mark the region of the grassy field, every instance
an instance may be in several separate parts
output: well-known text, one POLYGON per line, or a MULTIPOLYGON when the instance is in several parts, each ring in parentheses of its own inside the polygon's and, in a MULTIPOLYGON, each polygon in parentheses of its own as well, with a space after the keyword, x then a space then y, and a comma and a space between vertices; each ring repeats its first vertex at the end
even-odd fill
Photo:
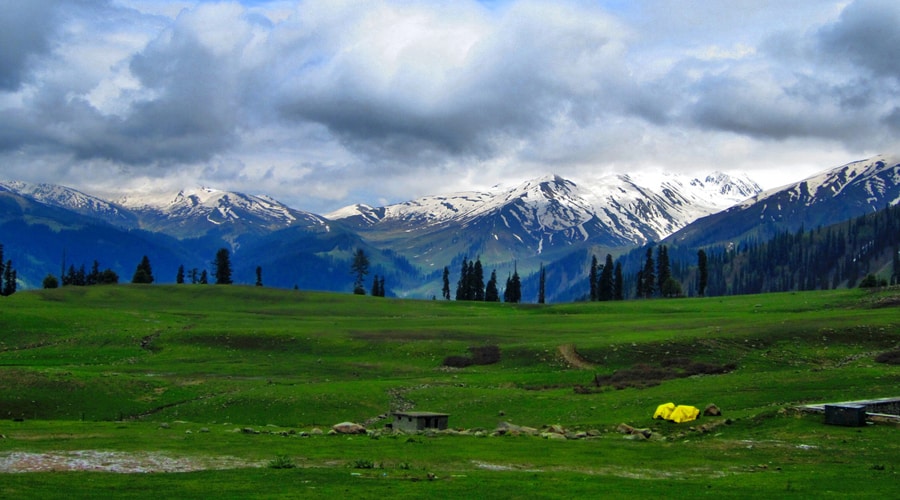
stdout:
POLYGON ((426 495, 549 498, 702 494, 725 496, 899 496, 900 429, 889 424, 855 428, 824 426, 823 417, 794 411, 797 404, 900 396, 900 367, 873 361, 878 354, 900 349, 900 291, 835 291, 718 298, 520 306, 438 301, 410 301, 246 287, 129 285, 21 292, 0 301, 0 470, 24 470, 33 462, 36 473, 0 473, 0 497, 174 497, 178 498, 316 496, 421 498, 426 495), (381 429, 394 408, 451 413, 450 427, 485 431, 461 436, 439 435, 305 436, 342 421, 367 422, 369 429, 381 429), (724 414, 681 425, 651 419, 656 406, 670 401, 700 407, 715 403, 724 414), (501 421, 536 428, 557 424, 572 432, 590 432, 590 439, 550 440, 535 436, 489 436, 501 421), (470 346, 500 346, 500 362, 454 369, 441 366, 447 356, 468 356, 470 346), (650 440, 633 440, 615 430, 622 423, 654 431, 650 440), (659 381, 658 373, 681 372, 699 366, 692 376, 659 381), (270 468, 279 460, 296 468, 270 468), (595 387, 595 377, 612 382, 595 387))

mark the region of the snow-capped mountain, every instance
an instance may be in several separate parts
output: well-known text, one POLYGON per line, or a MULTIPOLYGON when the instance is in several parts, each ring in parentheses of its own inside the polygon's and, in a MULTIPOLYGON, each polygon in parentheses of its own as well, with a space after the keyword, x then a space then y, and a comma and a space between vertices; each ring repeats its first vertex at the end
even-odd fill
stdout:
POLYGON ((781 231, 794 231, 804 227, 808 229, 840 222, 882 209, 888 205, 894 205, 900 202, 900 157, 890 156, 877 156, 870 159, 853 162, 824 172, 795 183, 762 192, 724 211, 700 219, 670 237, 673 242, 698 246, 735 239, 751 233, 763 239, 770 237, 781 231))
POLYGON ((131 195, 120 198, 116 203, 128 208, 139 215, 142 228, 166 233, 180 238, 195 237, 213 231, 236 233, 250 232, 260 234, 278 230, 297 224, 323 226, 328 222, 313 214, 293 209, 267 196, 257 196, 202 187, 201 188, 182 190, 176 193, 150 195, 131 195))
POLYGON ((529 254, 538 255, 550 249, 585 243, 614 247, 634 245, 661 239, 698 218, 726 208, 761 191, 756 183, 744 177, 734 177, 717 172, 701 179, 668 174, 658 176, 610 175, 579 184, 555 175, 534 179, 511 188, 426 197, 380 208, 356 205, 339 210, 326 216, 352 225, 374 240, 397 243, 391 247, 416 259, 430 261, 429 254, 459 253, 485 255, 506 253, 508 259, 529 254))
POLYGON ((132 226, 136 224, 136 217, 129 210, 122 206, 65 186, 43 183, 34 184, 18 181, 0 181, 0 191, 8 191, 45 205, 66 209, 87 217, 97 218, 109 223, 120 226, 132 226))

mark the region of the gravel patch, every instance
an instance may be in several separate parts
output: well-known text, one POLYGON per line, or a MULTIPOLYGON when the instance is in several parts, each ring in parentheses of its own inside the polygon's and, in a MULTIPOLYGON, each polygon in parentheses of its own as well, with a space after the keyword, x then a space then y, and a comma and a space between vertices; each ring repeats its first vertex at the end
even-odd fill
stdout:
POLYGON ((78 450, 40 453, 18 452, 0 453, 0 473, 14 473, 60 471, 85 471, 127 473, 192 472, 192 471, 263 467, 265 462, 253 462, 229 456, 196 458, 167 456, 161 453, 149 452, 138 453, 94 450, 78 450))

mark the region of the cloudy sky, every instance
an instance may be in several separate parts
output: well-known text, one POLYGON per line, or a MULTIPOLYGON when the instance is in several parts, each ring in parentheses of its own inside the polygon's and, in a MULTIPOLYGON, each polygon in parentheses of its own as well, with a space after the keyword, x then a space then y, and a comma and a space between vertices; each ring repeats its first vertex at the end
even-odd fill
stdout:
POLYGON ((471 0, 247 0, 230 2, 177 0, 0 0, 0 178, 65 184, 96 194, 204 185, 276 197, 294 207, 322 213, 356 201, 377 205, 431 194, 509 184, 552 172, 579 180, 604 173, 655 170, 692 173, 720 170, 747 173, 768 188, 855 160, 900 150, 900 3, 895 0, 597 0, 591 1, 471 0))

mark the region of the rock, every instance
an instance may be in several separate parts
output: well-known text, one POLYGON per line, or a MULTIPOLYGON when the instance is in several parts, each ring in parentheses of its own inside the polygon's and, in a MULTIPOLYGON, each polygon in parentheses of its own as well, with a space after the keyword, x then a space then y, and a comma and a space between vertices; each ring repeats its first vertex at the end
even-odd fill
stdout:
POLYGON ((164 422, 159 424, 159 428, 166 429, 170 429, 171 427, 169 423, 164 422))
POLYGON ((343 422, 335 425, 331 427, 336 433, 343 434, 365 434, 366 430, 364 426, 355 423, 349 422, 343 422))
POLYGON ((208 433, 210 432, 209 428, 205 427, 201 427, 199 431, 201 433, 208 433))
POLYGON ((624 434, 633 434, 635 429, 629 425, 624 423, 619 424, 619 425, 616 430, 621 433, 624 434))
POLYGON ((566 433, 566 429, 559 424, 556 424, 549 426, 548 432, 563 435, 566 433))
POLYGON ((310 435, 316 436, 320 436, 324 434, 322 430, 318 428, 314 428, 310 430, 310 435))
POLYGON ((562 434, 553 432, 544 432, 539 435, 545 439, 554 440, 565 440, 566 436, 562 434))
POLYGON ((639 435, 645 439, 649 439, 652 435, 652 431, 649 429, 638 429, 624 423, 622 423, 617 427, 617 431, 623 434, 630 435, 639 435))
POLYGON ((720 409, 714 404, 709 404, 705 409, 703 414, 705 415, 703 416, 721 416, 722 414, 720 409))

